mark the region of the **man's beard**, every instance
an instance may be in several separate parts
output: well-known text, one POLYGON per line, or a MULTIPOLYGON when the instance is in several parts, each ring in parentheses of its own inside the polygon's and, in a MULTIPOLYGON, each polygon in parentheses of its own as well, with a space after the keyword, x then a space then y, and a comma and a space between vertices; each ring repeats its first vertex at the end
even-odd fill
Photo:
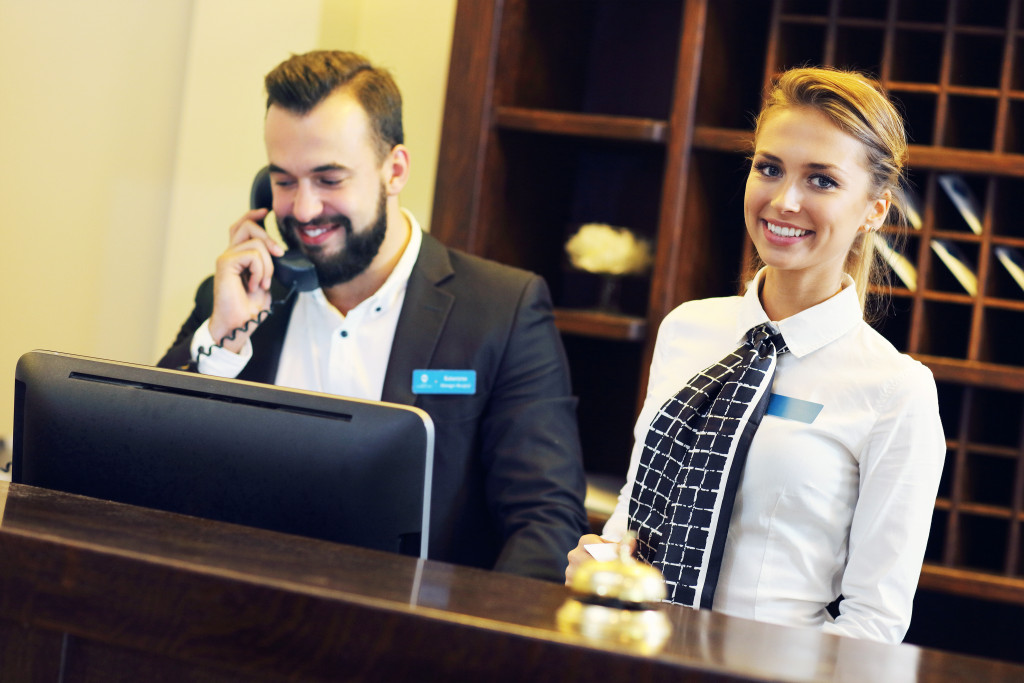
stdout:
POLYGON ((280 233, 289 249, 300 249, 315 266, 320 286, 327 287, 348 282, 365 271, 377 255, 385 237, 387 225, 386 194, 382 186, 376 216, 370 228, 356 234, 348 217, 339 214, 317 217, 308 225, 339 225, 346 233, 345 245, 338 253, 329 256, 324 254, 322 247, 302 245, 294 233, 299 222, 292 216, 287 216, 282 219, 280 233))

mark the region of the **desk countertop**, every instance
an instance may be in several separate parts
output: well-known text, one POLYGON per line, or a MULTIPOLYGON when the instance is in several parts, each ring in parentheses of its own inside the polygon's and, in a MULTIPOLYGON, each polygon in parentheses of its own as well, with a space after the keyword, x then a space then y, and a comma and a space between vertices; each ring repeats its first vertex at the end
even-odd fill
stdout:
POLYGON ((1024 681, 1024 667, 911 647, 890 646, 758 623, 675 606, 665 606, 674 631, 662 653, 647 656, 618 645, 597 643, 557 631, 554 613, 569 595, 565 586, 215 522, 0 482, 0 640, 0 674, 41 673, 45 652, 56 653, 68 680, 106 666, 142 672, 157 666, 169 676, 186 674, 272 680, 569 680, 1024 681))

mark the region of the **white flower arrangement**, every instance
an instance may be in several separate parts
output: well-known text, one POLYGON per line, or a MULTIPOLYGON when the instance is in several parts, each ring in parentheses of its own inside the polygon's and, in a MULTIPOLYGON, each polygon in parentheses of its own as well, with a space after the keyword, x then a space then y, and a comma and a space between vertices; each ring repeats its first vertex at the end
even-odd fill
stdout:
POLYGON ((581 270, 597 274, 612 275, 629 275, 642 274, 650 267, 652 260, 651 243, 647 240, 639 238, 628 229, 599 223, 589 223, 581 226, 565 245, 566 251, 573 266, 581 270))

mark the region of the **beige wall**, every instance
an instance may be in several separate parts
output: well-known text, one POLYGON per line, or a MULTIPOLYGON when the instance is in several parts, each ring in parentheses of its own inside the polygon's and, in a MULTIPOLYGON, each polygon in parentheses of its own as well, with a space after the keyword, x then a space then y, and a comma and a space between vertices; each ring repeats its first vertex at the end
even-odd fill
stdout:
POLYGON ((188 312, 196 283, 208 273, 225 240, 228 224, 244 211, 252 174, 265 160, 262 142, 263 73, 289 54, 317 47, 355 48, 393 71, 405 98, 406 137, 413 154, 413 177, 401 200, 426 224, 430 214, 455 0, 89 0, 0 0, 0 204, 3 208, 3 247, 0 251, 0 271, 8 290, 0 302, 0 437, 11 441, 14 367, 20 354, 37 347, 145 363, 155 362, 188 312))

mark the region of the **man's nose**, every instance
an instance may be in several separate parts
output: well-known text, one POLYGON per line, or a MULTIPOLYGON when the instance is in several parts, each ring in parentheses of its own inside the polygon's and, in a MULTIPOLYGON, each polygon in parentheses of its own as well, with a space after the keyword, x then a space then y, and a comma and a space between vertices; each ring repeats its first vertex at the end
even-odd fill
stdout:
POLYGON ((308 184, 300 182, 297 187, 292 212, 293 216, 299 221, 303 223, 309 222, 322 214, 322 203, 314 190, 308 184))

